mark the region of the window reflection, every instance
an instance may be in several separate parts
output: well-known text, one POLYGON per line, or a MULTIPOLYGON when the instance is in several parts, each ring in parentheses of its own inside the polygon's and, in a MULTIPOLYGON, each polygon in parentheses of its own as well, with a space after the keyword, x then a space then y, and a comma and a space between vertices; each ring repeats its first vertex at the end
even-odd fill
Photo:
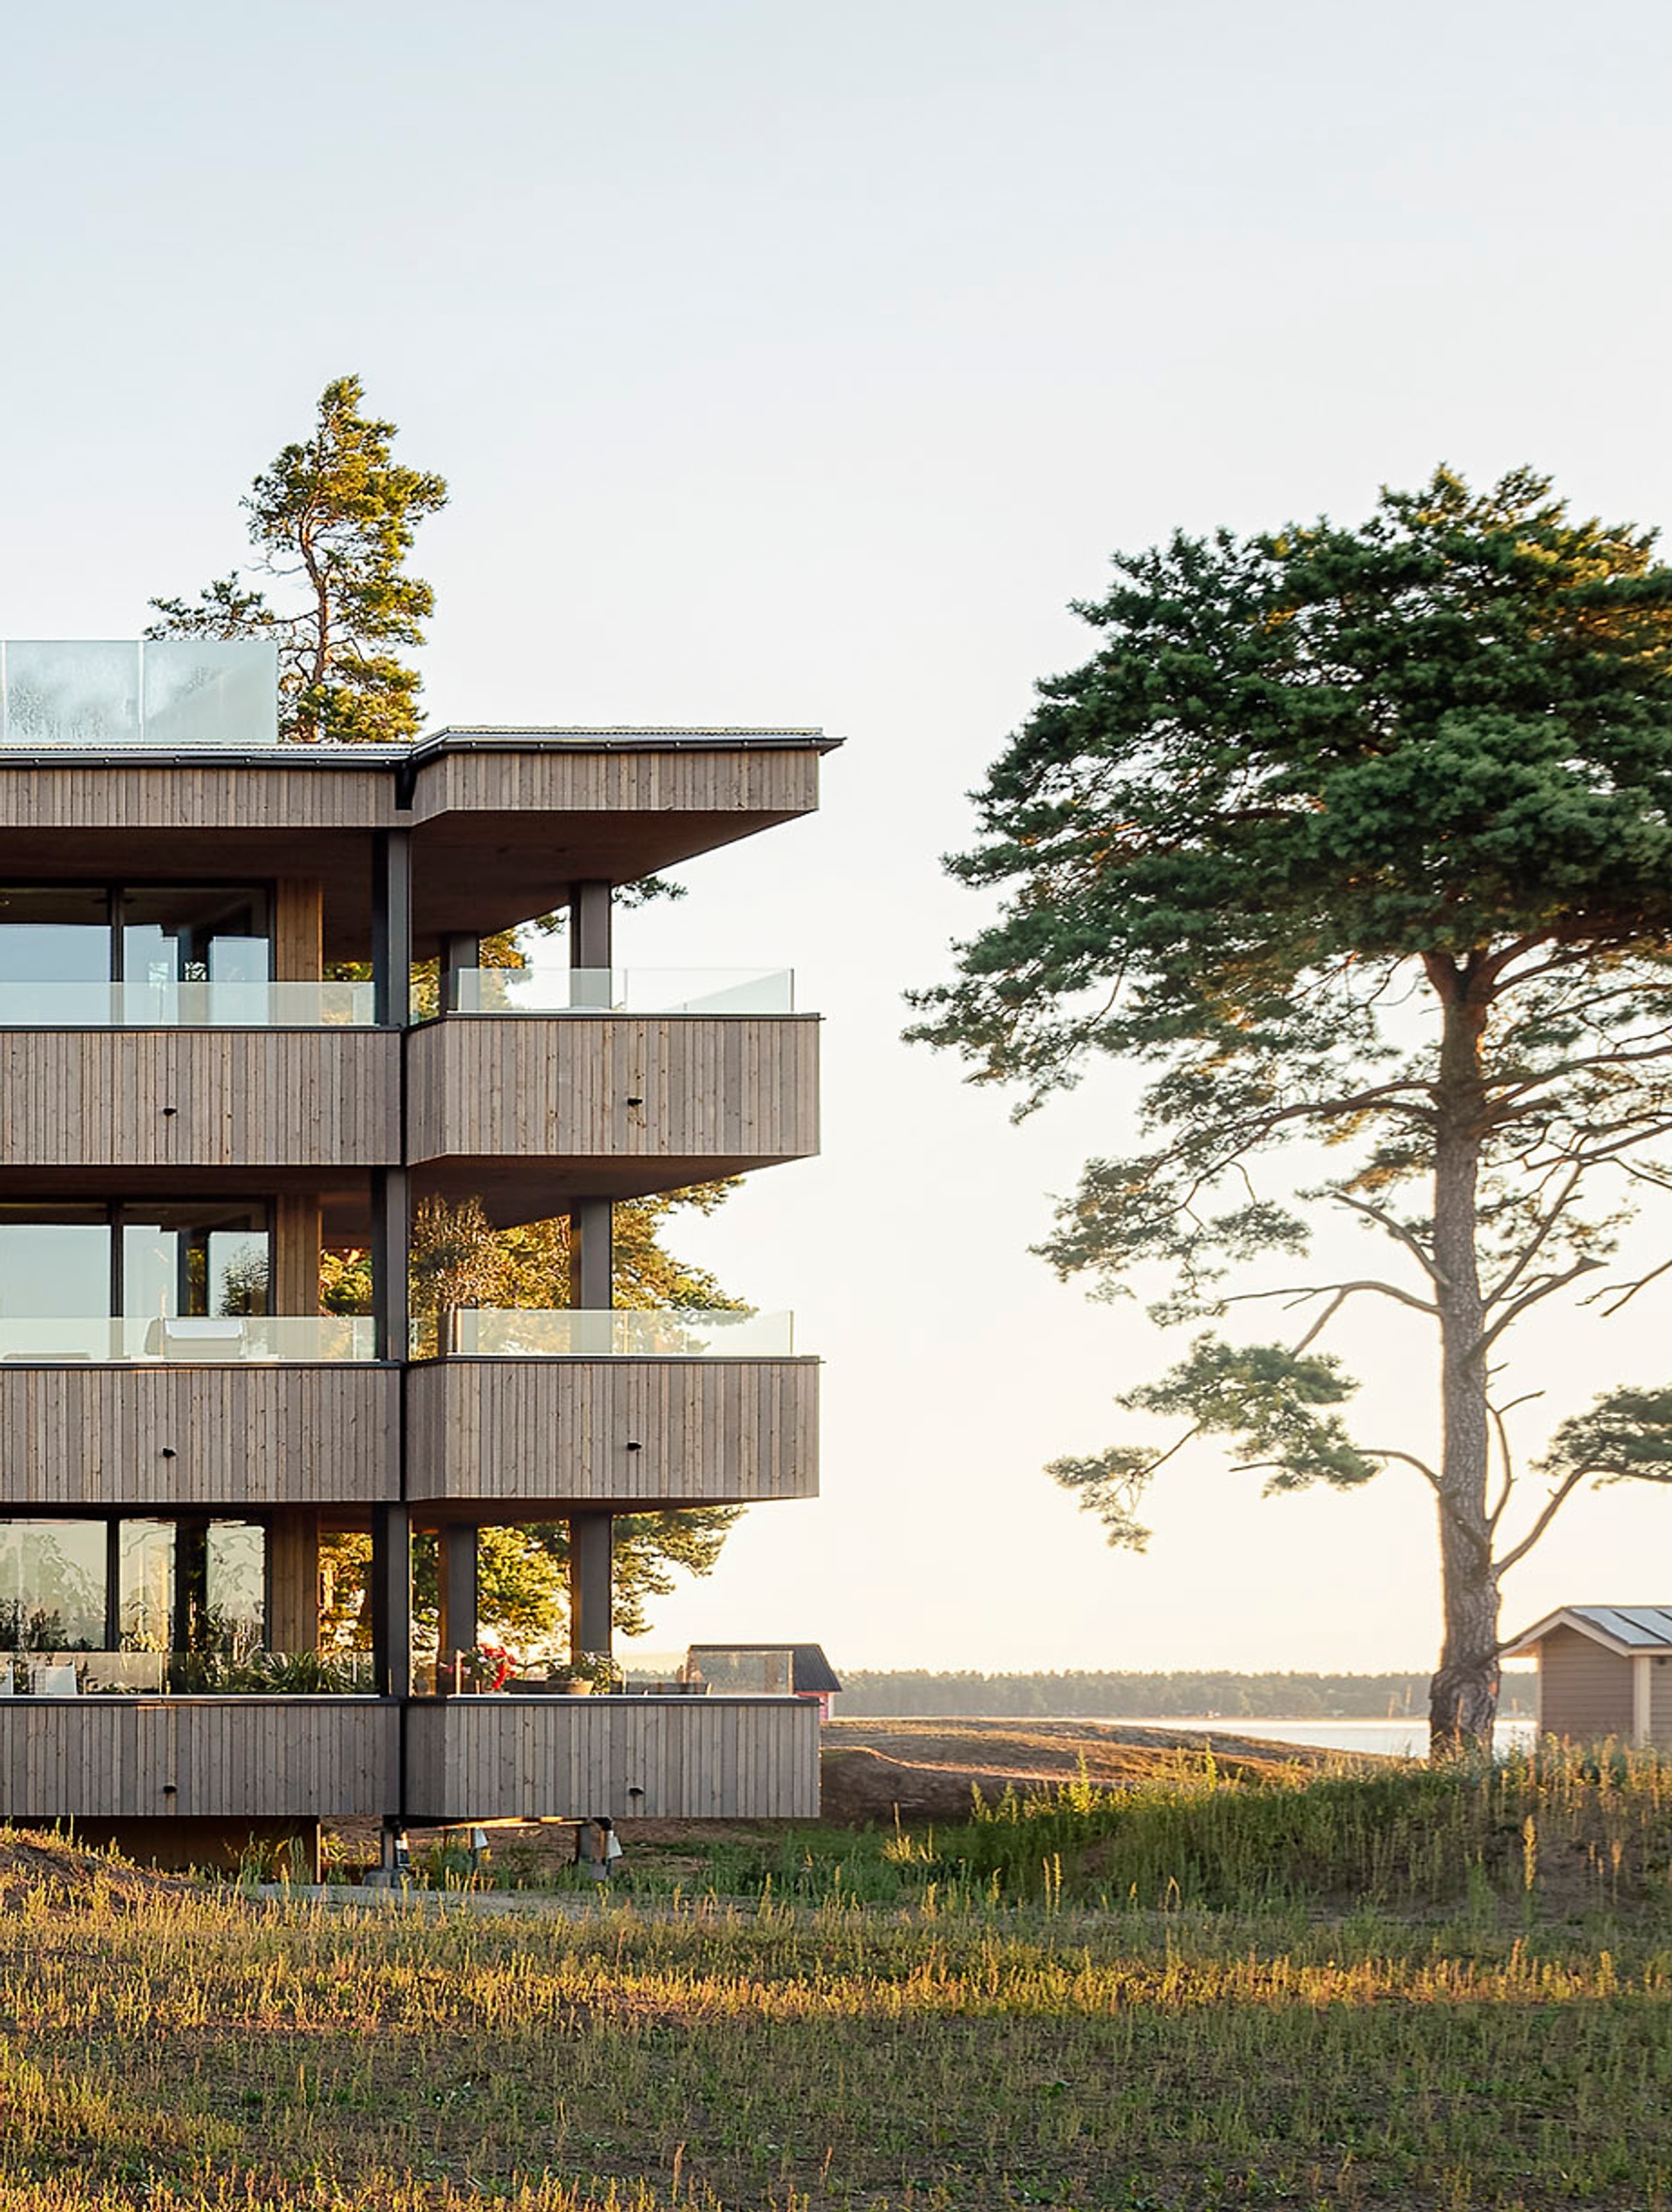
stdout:
POLYGON ((10 1021, 40 1026, 100 1023, 109 1019, 112 937, 108 894, 103 886, 0 887, 0 999, 10 1021))
POLYGON ((124 1209, 122 1241, 122 1309, 129 1317, 226 1316, 267 1313, 271 1262, 265 1209, 247 1205, 211 1207, 199 1205, 124 1209))
POLYGON ((264 896, 247 889, 189 887, 130 890, 122 897, 121 951, 126 1020, 171 1023, 181 1019, 262 1024, 267 1017, 267 988, 272 967, 264 896))
POLYGON ((0 886, 0 1018, 10 1025, 100 1025, 112 1019, 112 990, 119 985, 127 1019, 265 1021, 273 962, 267 895, 257 887, 218 885, 122 886, 73 885, 0 886))
POLYGON ((254 1649, 263 1642, 266 1611, 266 1547, 264 1529, 252 1523, 213 1520, 206 1531, 206 1614, 203 1625, 203 1638, 193 1647, 227 1651, 254 1649))
POLYGON ((106 1529, 100 1521, 0 1520, 0 1645, 15 1650, 88 1650, 104 1647, 106 1631, 106 1529))
POLYGON ((125 1520, 119 1524, 119 1636, 123 1648, 138 1651, 166 1651, 172 1647, 173 1627, 175 1528, 170 1523, 155 1520, 125 1520))
POLYGON ((0 1651, 122 1650, 137 1653, 178 1651, 241 1656, 263 1647, 266 1628, 267 1531, 260 1523, 193 1515, 170 1519, 0 1519, 0 1651), (112 1548, 116 1572, 115 1618, 108 1601, 112 1548))
POLYGON ((112 1283, 110 1227, 104 1207, 44 1208, 0 1205, 0 1319, 27 1318, 37 1316, 73 1318, 108 1317, 112 1310, 112 1283))
POLYGON ((157 1322, 264 1315, 269 1311, 273 1254, 266 1206, 243 1201, 125 1207, 0 1206, 0 1315, 8 1358, 104 1360, 113 1355, 111 1316, 157 1322))

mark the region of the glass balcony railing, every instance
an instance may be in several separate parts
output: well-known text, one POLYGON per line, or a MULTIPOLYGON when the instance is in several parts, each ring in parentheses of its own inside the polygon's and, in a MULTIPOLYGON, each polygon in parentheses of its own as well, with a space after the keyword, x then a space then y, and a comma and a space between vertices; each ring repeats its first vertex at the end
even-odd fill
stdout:
POLYGON ((453 977, 453 1010, 459 1012, 545 1015, 601 1013, 728 1015, 789 1014, 795 1011, 792 970, 577 969, 529 967, 460 970, 453 977))
POLYGON ((0 1651, 0 1697, 64 1698, 121 1695, 374 1695, 380 1687, 370 1653, 254 1651, 243 1654, 122 1650, 0 1651))
POLYGON ((376 1323, 370 1317, 336 1316, 250 1316, 204 1317, 0 1318, 0 1363, 316 1363, 372 1361, 376 1356, 376 1323))
POLYGON ((414 1357, 453 1356, 494 1358, 777 1358, 794 1356, 793 1316, 789 1312, 753 1313, 705 1309, 468 1309, 419 1317, 412 1325, 414 1357))
POLYGON ((142 747, 171 752, 272 747, 279 744, 276 646, 265 640, 0 641, 0 747, 16 749, 69 748, 93 752, 142 747))
POLYGON ((174 1028, 205 1027, 301 1028, 366 1026, 375 1022, 374 985, 369 982, 265 982, 216 981, 162 984, 21 980, 0 977, 0 1028, 174 1028))

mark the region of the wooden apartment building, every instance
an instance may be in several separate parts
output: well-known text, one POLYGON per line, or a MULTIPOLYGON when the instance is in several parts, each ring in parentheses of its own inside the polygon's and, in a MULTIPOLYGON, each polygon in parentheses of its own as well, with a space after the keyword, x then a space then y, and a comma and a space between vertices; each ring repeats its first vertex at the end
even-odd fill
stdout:
POLYGON ((622 976, 611 937, 615 889, 811 810, 826 739, 807 730, 444 729, 404 749, 279 742, 270 646, 168 644, 0 646, 0 1814, 22 1822, 67 1821, 180 1859, 354 1815, 396 1824, 523 1816, 795 1816, 816 1810, 817 1711, 792 1696, 470 1694, 478 1530, 490 1523, 568 1523, 572 1645, 591 1661, 611 1648, 612 1522, 619 1513, 809 1497, 817 1490, 816 1362, 793 1351, 786 1318, 614 1311, 611 1212, 615 1202, 810 1155, 817 1147, 817 1020, 792 1011, 787 977, 622 976), (478 1200, 495 1225, 569 1216, 572 1305, 552 1312, 412 1313, 408 1257, 414 1211, 427 1196, 478 1200), (348 1532, 369 1539, 372 1649, 362 1661, 321 1660, 321 1544, 348 1532), (481 940, 559 909, 567 911, 567 973, 484 969, 481 940), (321 1255, 369 1254, 369 1311, 324 1311, 321 1255), (434 1543, 441 1617, 432 1646, 414 1652, 413 1544, 434 1543))

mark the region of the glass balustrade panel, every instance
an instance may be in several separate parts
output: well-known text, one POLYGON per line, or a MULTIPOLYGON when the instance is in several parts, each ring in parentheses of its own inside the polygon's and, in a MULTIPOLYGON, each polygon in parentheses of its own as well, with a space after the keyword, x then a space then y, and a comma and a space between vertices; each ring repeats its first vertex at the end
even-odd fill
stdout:
POLYGON ((763 1015, 794 1012, 794 971, 787 970, 566 969, 555 967, 531 967, 521 969, 463 969, 454 976, 454 1008, 464 1013, 586 1014, 606 1011, 642 1014, 763 1015))
POLYGON ((235 1654, 77 1647, 46 1652, 31 1648, 0 1649, 0 1697, 51 1699, 123 1696, 373 1696, 378 1695, 378 1676, 369 1653, 325 1651, 274 1652, 258 1649, 235 1654))
POLYGON ((270 640, 172 639, 158 640, 7 640, 0 644, 0 744, 17 749, 64 747, 97 753, 146 747, 169 753, 269 747, 278 745, 277 651, 270 640))
POLYGON ((789 1313, 737 1313, 708 1309, 469 1309, 420 1319, 414 1326, 414 1350, 418 1357, 449 1353, 463 1356, 547 1358, 674 1357, 789 1357, 794 1354, 793 1316, 789 1313))
POLYGON ((178 1364, 363 1363, 376 1360, 376 1322, 368 1316, 165 1316, 147 1317, 0 1316, 0 1363, 51 1364, 161 1362, 178 1364))

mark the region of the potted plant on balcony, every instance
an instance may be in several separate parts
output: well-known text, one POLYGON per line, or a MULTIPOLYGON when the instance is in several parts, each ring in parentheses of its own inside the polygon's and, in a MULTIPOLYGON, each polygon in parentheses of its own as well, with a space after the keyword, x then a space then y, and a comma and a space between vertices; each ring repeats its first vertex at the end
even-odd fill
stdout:
POLYGON ((480 1695, 501 1691, 518 1664, 515 1654, 504 1647, 479 1643, 474 1649, 458 1654, 459 1687, 462 1691, 480 1695))

